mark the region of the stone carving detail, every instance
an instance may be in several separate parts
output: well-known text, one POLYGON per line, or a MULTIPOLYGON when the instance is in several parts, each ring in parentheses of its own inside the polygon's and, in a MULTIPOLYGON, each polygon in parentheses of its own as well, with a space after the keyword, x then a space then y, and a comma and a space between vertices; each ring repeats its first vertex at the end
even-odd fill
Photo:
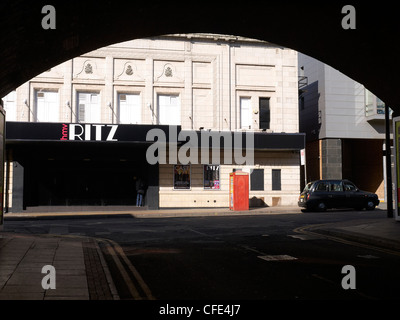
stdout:
POLYGON ((86 67, 85 65, 85 73, 88 74, 93 74, 93 68, 91 64, 90 63, 87 63, 86 67))
POLYGON ((145 80, 142 74, 144 71, 144 60, 132 60, 116 59, 115 62, 115 72, 116 70, 114 77, 115 80, 127 81, 138 81, 142 82, 145 80))
POLYGON ((168 77, 172 77, 173 75, 173 73, 171 67, 169 67, 169 66, 165 68, 165 76, 168 77))
POLYGON ((73 74, 75 78, 86 79, 104 79, 104 66, 105 60, 103 59, 86 59, 79 57, 75 58, 74 59, 74 70, 76 67, 77 73, 73 74), (99 67, 100 64, 100 69, 99 67))
POLYGON ((133 74, 133 70, 131 65, 128 65, 125 72, 128 76, 132 76, 133 74))
POLYGON ((160 61, 156 61, 154 66, 154 70, 155 82, 179 83, 183 83, 182 73, 183 75, 182 69, 183 71, 183 63, 181 62, 177 62, 173 64, 168 62, 167 63, 160 61))

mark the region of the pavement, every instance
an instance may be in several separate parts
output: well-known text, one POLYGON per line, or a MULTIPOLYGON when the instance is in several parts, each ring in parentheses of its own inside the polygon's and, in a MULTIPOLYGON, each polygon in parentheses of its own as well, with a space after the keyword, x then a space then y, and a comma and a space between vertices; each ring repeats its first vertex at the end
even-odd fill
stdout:
MULTIPOLYGON (((0 230, 0 300, 120 300, 106 262, 99 245, 95 239, 81 236, 55 235, 50 234, 38 235, 32 235, 9 233, 0 230), (54 272, 44 269, 43 266, 54 266, 54 272)), ((400 222, 386 216, 386 204, 381 204, 377 210, 382 210, 382 218, 351 221, 306 226, 295 230, 300 233, 324 235, 328 238, 332 238, 377 248, 400 256, 400 222)), ((100 208, 80 208, 79 212, 75 211, 54 212, 51 208, 39 211, 29 211, 22 213, 5 213, 5 224, 8 220, 26 218, 57 219, 98 215, 108 215, 129 214, 139 217, 154 218, 163 217, 209 216, 297 213, 302 213, 299 207, 278 206, 276 207, 257 208, 244 212, 233 212, 226 208, 176 209, 150 210, 135 207, 127 208, 115 208, 111 211, 100 208)))

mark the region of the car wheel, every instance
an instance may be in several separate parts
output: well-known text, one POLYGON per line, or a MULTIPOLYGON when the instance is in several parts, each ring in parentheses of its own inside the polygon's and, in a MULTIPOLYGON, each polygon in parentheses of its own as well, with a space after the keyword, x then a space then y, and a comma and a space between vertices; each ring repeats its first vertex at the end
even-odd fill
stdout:
POLYGON ((373 201, 367 201, 366 208, 366 210, 373 210, 375 209, 375 205, 373 201))
POLYGON ((317 211, 323 212, 327 210, 326 204, 323 202, 319 202, 316 207, 317 211))

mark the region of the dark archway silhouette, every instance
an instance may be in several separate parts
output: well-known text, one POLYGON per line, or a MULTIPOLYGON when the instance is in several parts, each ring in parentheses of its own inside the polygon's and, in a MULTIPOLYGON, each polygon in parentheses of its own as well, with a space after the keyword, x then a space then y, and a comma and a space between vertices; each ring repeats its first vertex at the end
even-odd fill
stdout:
POLYGON ((33 77, 57 64, 89 51, 114 43, 132 39, 174 33, 206 32, 244 36, 267 41, 300 51, 334 67, 365 86, 377 95, 396 112, 400 108, 398 105, 397 80, 400 70, 397 60, 400 55, 400 46, 397 45, 400 25, 397 20, 397 10, 394 3, 389 4, 370 2, 354 4, 356 11, 356 30, 343 30, 341 23, 344 16, 341 9, 348 3, 340 2, 331 3, 326 2, 310 3, 302 1, 291 4, 280 2, 233 3, 229 1, 203 2, 190 4, 161 1, 138 2, 134 1, 51 1, 56 11, 56 29, 43 30, 41 21, 47 15, 42 13, 42 7, 50 3, 44 1, 8 0, 0 3, 1 48, 0 53, 0 97, 33 77))

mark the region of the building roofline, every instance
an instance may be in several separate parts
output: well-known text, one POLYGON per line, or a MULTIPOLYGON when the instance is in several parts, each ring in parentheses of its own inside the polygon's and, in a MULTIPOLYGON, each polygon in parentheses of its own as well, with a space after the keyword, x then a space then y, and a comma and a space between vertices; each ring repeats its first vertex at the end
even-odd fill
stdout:
POLYGON ((189 33, 187 34, 168 34, 155 37, 151 37, 151 39, 181 39, 183 38, 187 40, 195 40, 215 42, 220 41, 218 42, 237 43, 250 43, 263 45, 267 45, 280 48, 284 48, 284 47, 274 44, 270 42, 241 36, 229 35, 224 34, 202 33, 189 33))

